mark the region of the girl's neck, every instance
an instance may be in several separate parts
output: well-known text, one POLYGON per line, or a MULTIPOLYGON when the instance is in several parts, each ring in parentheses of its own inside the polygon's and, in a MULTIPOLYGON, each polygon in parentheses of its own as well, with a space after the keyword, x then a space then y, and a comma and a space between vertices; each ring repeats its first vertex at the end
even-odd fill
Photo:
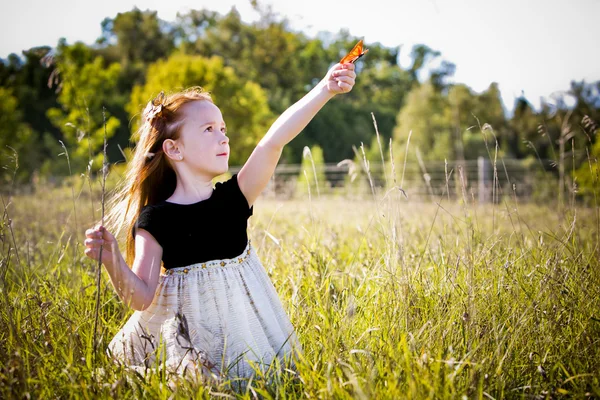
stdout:
POLYGON ((166 201, 179 204, 193 204, 207 199, 211 197, 213 190, 213 186, 212 179, 208 179, 208 177, 197 177, 185 179, 181 179, 178 175, 177 180, 176 188, 171 196, 166 201))

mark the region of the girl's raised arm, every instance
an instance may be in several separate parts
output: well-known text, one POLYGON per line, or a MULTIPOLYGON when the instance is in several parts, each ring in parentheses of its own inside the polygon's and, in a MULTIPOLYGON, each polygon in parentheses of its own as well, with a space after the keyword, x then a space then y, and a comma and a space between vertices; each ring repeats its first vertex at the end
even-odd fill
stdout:
POLYGON ((276 120, 267 133, 261 140, 238 174, 238 183, 250 207, 266 186, 271 178, 282 153, 283 147, 299 134, 322 107, 336 94, 349 92, 354 85, 356 75, 354 71, 354 64, 350 63, 342 64, 338 63, 330 69, 324 78, 313 89, 297 102, 290 107, 276 120))

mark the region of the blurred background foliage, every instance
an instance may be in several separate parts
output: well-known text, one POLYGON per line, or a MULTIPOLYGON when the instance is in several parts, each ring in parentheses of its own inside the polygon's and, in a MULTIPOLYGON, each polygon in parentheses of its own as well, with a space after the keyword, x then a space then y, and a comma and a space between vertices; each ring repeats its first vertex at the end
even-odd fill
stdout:
MULTIPOLYGON (((317 83, 330 67, 359 40, 347 31, 321 33, 314 38, 292 30, 288 22, 256 4, 262 17, 251 23, 244 22, 234 7, 225 15, 205 9, 180 13, 174 21, 160 20, 155 11, 135 9, 105 19, 101 24, 102 34, 93 45, 60 41, 55 47, 39 46, 0 60, 0 163, 3 168, 0 182, 4 188, 13 181, 23 184, 81 173, 91 166, 91 173, 99 171, 104 131, 108 137, 108 156, 112 164, 123 162, 135 140, 140 114, 145 104, 160 91, 173 91, 192 86, 201 86, 212 93, 228 124, 232 142, 231 165, 241 165, 276 117, 317 83), (57 156, 67 149, 69 160, 57 156)), ((408 138, 425 160, 471 160, 497 150, 505 158, 551 160, 550 165, 562 165, 564 175, 577 177, 580 194, 591 193, 597 179, 599 148, 597 134, 600 117, 600 82, 573 82, 565 94, 575 100, 568 107, 563 98, 555 98, 553 103, 543 102, 540 110, 534 109, 525 97, 519 98, 509 114, 502 103, 498 85, 492 81, 486 91, 476 93, 464 84, 450 82, 456 66, 423 43, 410 49, 412 64, 404 69, 398 63, 401 47, 392 48, 376 43, 367 43, 370 53, 356 64, 359 75, 354 91, 329 102, 300 135, 286 147, 281 163, 302 163, 303 148, 321 148, 324 164, 355 158, 354 148, 373 143, 375 133, 371 112, 375 116, 386 155, 391 138, 395 160, 402 163, 408 138)))

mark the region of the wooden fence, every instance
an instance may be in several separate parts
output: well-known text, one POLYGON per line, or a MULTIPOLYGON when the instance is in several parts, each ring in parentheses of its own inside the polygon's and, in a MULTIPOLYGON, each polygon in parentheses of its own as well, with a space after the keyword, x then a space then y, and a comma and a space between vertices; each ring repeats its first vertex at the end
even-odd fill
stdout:
MULTIPOLYGON (((492 162, 488 159, 481 157, 476 160, 415 162, 395 166, 393 172, 390 164, 370 163, 367 168, 362 162, 358 165, 349 159, 339 163, 311 166, 305 172, 300 164, 281 164, 277 166, 274 176, 264 195, 279 198, 293 198, 307 195, 310 189, 311 195, 340 195, 350 197, 362 197, 385 192, 394 187, 401 188, 409 199, 416 200, 434 199, 444 196, 451 199, 466 198, 470 201, 485 202, 499 202, 504 195, 521 199, 542 199, 547 196, 556 196, 558 181, 556 169, 550 161, 545 160, 533 162, 529 160, 503 159, 492 162), (315 184, 315 175, 325 179, 315 184), (298 182, 300 175, 305 175, 304 181, 298 182)), ((241 167, 230 167, 230 173, 238 173, 241 167)))

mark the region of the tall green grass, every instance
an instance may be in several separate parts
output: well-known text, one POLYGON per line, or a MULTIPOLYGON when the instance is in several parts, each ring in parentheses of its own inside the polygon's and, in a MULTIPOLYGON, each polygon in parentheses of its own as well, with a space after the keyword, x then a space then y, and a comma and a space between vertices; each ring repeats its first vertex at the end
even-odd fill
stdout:
POLYGON ((2 258, 0 266, 0 394, 1 398, 112 397, 187 398, 191 397, 334 398, 432 398, 600 397, 600 271, 596 209, 570 207, 559 213, 555 207, 513 203, 480 206, 467 202, 411 203, 397 190, 371 200, 355 201, 323 197, 294 201, 259 200, 248 232, 296 328, 303 348, 303 356, 297 363, 297 371, 282 374, 269 384, 258 378, 242 394, 223 387, 209 387, 183 381, 171 386, 161 374, 140 377, 111 363, 104 353, 106 345, 131 313, 117 298, 104 271, 100 293, 99 348, 94 366, 95 263, 83 256, 83 230, 94 222, 89 193, 76 187, 75 205, 79 221, 75 222, 72 190, 41 188, 34 194, 4 198, 7 217, 2 228, 2 258), (104 375, 94 373, 102 367, 104 375))

